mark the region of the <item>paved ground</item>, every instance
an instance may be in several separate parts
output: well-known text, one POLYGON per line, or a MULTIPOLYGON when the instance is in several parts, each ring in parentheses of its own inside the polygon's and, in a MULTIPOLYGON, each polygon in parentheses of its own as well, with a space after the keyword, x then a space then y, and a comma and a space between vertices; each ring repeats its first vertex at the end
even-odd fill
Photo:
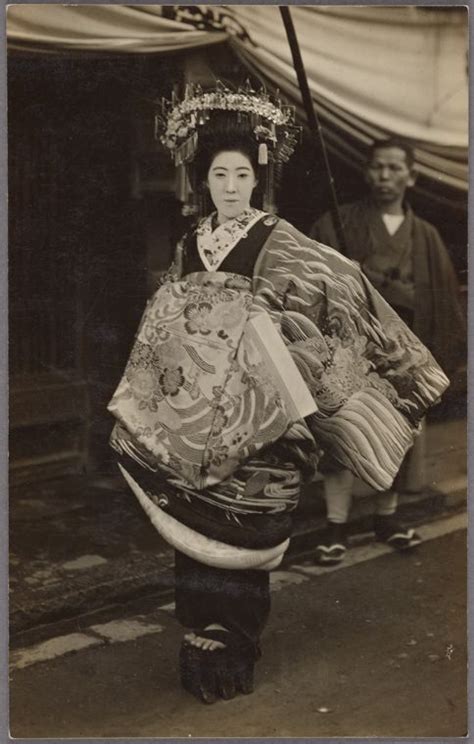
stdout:
POLYGON ((181 634, 168 606, 134 617, 118 616, 46 641, 12 652, 10 733, 15 737, 224 737, 322 737, 326 736, 445 737, 463 736, 466 732, 465 517, 463 513, 421 528, 426 541, 415 553, 399 556, 380 546, 362 546, 352 549, 347 567, 336 570, 321 569, 304 562, 274 574, 273 614, 263 640, 264 657, 257 667, 255 694, 210 706, 201 705, 177 686, 176 653, 181 634))

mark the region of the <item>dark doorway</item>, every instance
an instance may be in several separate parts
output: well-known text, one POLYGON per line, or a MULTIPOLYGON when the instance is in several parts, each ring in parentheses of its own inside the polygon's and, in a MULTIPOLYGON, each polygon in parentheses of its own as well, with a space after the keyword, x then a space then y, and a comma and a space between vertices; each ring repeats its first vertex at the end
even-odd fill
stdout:
POLYGON ((12 483, 51 477, 107 464, 107 434, 111 424, 105 412, 106 403, 122 371, 128 349, 144 303, 146 293, 144 199, 137 199, 137 180, 141 161, 152 160, 155 175, 160 168, 151 143, 140 140, 140 127, 149 130, 152 141, 152 100, 169 93, 171 83, 180 77, 180 57, 81 57, 66 54, 10 56, 8 70, 9 114, 9 160, 11 440, 12 483))

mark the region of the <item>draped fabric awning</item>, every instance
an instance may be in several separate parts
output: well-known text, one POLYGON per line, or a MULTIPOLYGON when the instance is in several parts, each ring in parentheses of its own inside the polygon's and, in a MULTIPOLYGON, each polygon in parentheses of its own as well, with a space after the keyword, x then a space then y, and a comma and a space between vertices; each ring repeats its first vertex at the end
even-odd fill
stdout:
POLYGON ((10 5, 7 9, 7 43, 9 49, 34 52, 67 50, 118 53, 163 53, 227 41, 227 32, 217 30, 199 30, 188 24, 163 17, 163 6, 87 5, 26 4, 22 5, 10 5))
MULTIPOLYGON (((456 189, 467 190, 468 182, 467 158, 468 134, 467 15, 456 9, 452 15, 443 9, 407 7, 296 6, 291 9, 312 96, 324 125, 329 147, 350 163, 361 162, 366 147, 375 139, 391 133, 413 141, 419 173, 456 189)), ((257 74, 272 82, 294 103, 303 117, 301 98, 284 28, 276 8, 267 6, 240 6, 236 11, 241 23, 251 30, 251 42, 237 38, 232 43, 242 59, 257 74)))
MULTIPOLYGON (((411 140, 415 146, 418 169, 426 178, 456 191, 466 191, 468 186, 467 154, 468 140, 467 11, 463 7, 378 6, 313 6, 291 8, 313 99, 322 121, 329 148, 352 165, 360 164, 366 147, 375 138, 393 133, 411 140)), ((10 49, 44 53, 67 50, 119 53, 150 53, 159 54, 228 41, 244 63, 262 80, 282 91, 304 119, 300 93, 288 43, 278 7, 270 5, 239 6, 81 5, 9 5, 7 17, 7 38, 10 49)))

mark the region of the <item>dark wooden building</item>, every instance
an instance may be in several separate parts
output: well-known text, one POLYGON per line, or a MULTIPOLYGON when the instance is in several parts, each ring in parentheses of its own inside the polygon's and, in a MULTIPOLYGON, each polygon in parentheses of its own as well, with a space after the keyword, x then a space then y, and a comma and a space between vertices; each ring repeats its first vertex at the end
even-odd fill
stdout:
POLYGON ((186 58, 181 55, 134 57, 11 54, 8 67, 9 137, 10 445, 11 481, 12 485, 107 465, 107 435, 111 425, 104 408, 121 372, 146 297, 147 269, 165 267, 171 251, 170 239, 180 212, 172 194, 173 169, 165 154, 160 152, 153 139, 153 99, 170 93, 171 86, 185 76, 186 58), (150 241, 159 247, 147 260, 150 241))

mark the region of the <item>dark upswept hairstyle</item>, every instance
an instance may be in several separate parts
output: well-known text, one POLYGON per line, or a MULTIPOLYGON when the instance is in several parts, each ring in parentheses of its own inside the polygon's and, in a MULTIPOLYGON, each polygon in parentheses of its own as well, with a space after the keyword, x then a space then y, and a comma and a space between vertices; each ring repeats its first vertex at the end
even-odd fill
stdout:
POLYGON ((377 150, 391 148, 397 148, 403 151, 405 154, 407 164, 410 169, 412 168, 415 162, 414 149, 410 144, 401 138, 395 137, 384 138, 375 140, 368 150, 367 157, 367 163, 369 163, 377 150))
POLYGON ((194 176, 196 185, 200 185, 206 180, 209 169, 215 157, 223 151, 230 151, 239 152, 246 156, 251 164, 256 178, 258 174, 258 143, 252 129, 250 119, 246 114, 235 114, 235 112, 215 111, 212 115, 207 125, 203 126, 199 133, 199 137, 196 155, 193 164, 194 176))

